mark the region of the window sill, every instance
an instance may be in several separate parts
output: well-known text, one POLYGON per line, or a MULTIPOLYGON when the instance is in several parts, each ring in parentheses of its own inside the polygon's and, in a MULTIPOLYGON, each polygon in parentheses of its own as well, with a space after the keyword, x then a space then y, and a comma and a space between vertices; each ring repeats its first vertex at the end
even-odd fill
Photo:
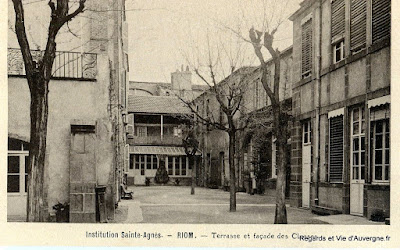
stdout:
POLYGON ((15 197, 20 196, 27 196, 27 193, 26 192, 22 193, 18 192, 14 192, 10 193, 7 193, 7 196, 15 197))

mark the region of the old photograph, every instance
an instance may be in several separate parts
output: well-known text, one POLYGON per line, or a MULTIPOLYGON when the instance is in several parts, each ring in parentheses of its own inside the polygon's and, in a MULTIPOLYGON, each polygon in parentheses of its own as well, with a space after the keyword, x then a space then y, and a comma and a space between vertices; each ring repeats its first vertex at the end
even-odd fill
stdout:
MULTIPOLYGON (((391 141, 391 0, 200 0, 9 0, 7 57, 8 96, 7 191, 7 222, 84 223, 149 224, 283 224, 370 225, 389 227, 391 214, 391 141)), ((182 237, 191 237, 190 232, 182 232, 182 237)))

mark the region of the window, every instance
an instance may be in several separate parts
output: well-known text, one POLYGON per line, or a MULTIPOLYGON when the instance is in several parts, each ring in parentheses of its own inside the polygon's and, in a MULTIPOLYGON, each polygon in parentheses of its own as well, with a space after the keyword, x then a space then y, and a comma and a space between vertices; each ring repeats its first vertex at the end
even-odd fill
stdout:
POLYGON ((345 49, 344 40, 341 40, 341 41, 334 44, 333 47, 333 59, 334 63, 336 63, 342 61, 345 57, 345 49))
POLYGON ((312 66, 312 19, 310 18, 303 24, 302 25, 302 62, 301 66, 302 78, 307 78, 305 77, 311 76, 312 66))
POLYGON ((135 155, 134 159, 135 157, 135 169, 140 169, 140 160, 139 155, 135 155))
POLYGON ((28 154, 29 144, 19 140, 8 138, 8 145, 7 178, 7 193, 14 193, 25 194, 27 191, 28 174, 29 162, 29 158, 28 154))
POLYGON ((365 112, 364 107, 360 107, 362 108, 357 108, 353 109, 351 117, 351 170, 351 178, 354 180, 364 180, 365 178, 365 133, 366 129, 365 118, 365 112))
POLYGON ((140 161, 140 167, 141 175, 145 175, 145 155, 139 155, 140 161))
POLYGON ((186 176, 187 172, 186 170, 187 168, 187 163, 186 158, 188 157, 184 156, 182 157, 180 157, 181 165, 181 172, 182 176, 186 176))
POLYGON ((152 155, 147 155, 146 158, 146 169, 150 169, 148 170, 152 169, 152 163, 153 165, 152 159, 153 161, 152 155))
POLYGON ((147 137, 147 127, 137 127, 137 136, 140 137, 147 137))
POLYGON ((343 115, 332 117, 329 120, 329 181, 334 183, 335 182, 342 182, 343 172, 343 162, 344 164, 343 155, 344 150, 343 147, 344 140, 343 127, 343 115))
POLYGON ((133 169, 134 165, 134 160, 135 162, 134 157, 136 157, 132 154, 130 154, 129 157, 129 169, 133 169))
POLYGON ((311 121, 306 121, 303 125, 303 144, 310 144, 311 142, 311 121))
POLYGON ((389 119, 385 119, 383 120, 379 120, 372 122, 371 127, 371 131, 372 135, 371 137, 373 141, 372 144, 372 176, 374 182, 389 182, 390 170, 390 138, 389 119))
POLYGON ((158 160, 156 155, 152 155, 152 159, 153 169, 157 169, 158 167, 158 160))
POLYGON ((174 127, 174 132, 173 132, 175 137, 181 137, 182 135, 182 129, 177 127, 174 127))
POLYGON ((173 157, 167 157, 168 164, 167 162, 168 170, 168 175, 173 175, 173 157))
POLYGON ((366 43, 366 38, 367 6, 367 0, 351 0, 350 5, 351 3, 350 12, 350 48, 352 52, 357 52, 365 47, 366 43))
POLYGON ((374 43, 378 41, 390 38, 391 18, 391 1, 389 0, 372 0, 372 43, 374 43))

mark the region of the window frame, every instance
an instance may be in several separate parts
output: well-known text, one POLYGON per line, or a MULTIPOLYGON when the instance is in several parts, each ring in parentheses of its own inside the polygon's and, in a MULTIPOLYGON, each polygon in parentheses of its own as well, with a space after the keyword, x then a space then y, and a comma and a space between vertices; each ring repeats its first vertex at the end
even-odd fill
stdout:
POLYGON ((366 180, 365 169, 366 171, 366 163, 365 159, 366 155, 366 130, 365 107, 358 107, 351 110, 350 142, 350 164, 351 168, 350 173, 350 180, 366 180), (355 120, 355 111, 359 112, 357 120, 355 120), (354 169, 357 168, 357 176, 354 175, 354 169), (358 141, 358 146, 359 147, 355 148, 355 141, 358 141), (356 124, 358 124, 357 131, 355 130, 356 124), (357 158, 354 157, 355 154, 357 154, 357 158), (364 148, 363 145, 363 139, 364 141, 364 148), (362 163, 364 159, 364 165, 362 163))
POLYGON ((372 182, 374 184, 389 184, 390 182, 390 127, 390 119, 381 119, 377 120, 371 121, 371 137, 372 141, 371 150, 371 162, 372 182), (375 169, 376 165, 375 161, 376 153, 376 125, 378 122, 382 122, 382 132, 378 134, 382 136, 382 148, 377 150, 383 151, 382 152, 382 160, 381 164, 377 164, 382 167, 382 178, 381 180, 377 180, 375 174, 375 169), (387 148, 386 147, 386 134, 388 134, 389 136, 389 147, 387 148), (388 163, 386 163, 386 152, 388 150, 389 152, 388 163), (388 175, 389 175, 387 180, 385 179, 386 175, 386 168, 388 168, 388 175), (387 129, 387 124, 389 127, 389 132, 387 129))
POLYGON ((338 63, 344 60, 346 56, 345 55, 345 43, 344 39, 340 39, 340 40, 332 44, 333 61, 333 65, 334 64, 338 63), (339 55, 340 53, 340 57, 338 61, 337 54, 336 52, 339 50, 340 50, 339 55), (336 46, 340 45, 339 46, 339 47, 336 46))

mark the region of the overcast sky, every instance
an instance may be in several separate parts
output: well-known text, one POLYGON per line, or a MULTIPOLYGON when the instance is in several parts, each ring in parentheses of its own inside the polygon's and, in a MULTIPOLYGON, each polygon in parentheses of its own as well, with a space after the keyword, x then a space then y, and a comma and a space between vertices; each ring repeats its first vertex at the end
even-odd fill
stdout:
MULTIPOLYGON (((255 28, 261 29, 265 15, 271 26, 276 25, 277 17, 281 17, 284 21, 280 26, 275 38, 275 45, 282 50, 292 45, 292 24, 287 18, 299 8, 300 0, 241 0, 184 0, 127 0, 127 20, 129 24, 130 81, 170 82, 170 73, 181 67, 182 63, 186 66, 190 62, 194 67, 198 60, 202 65, 208 52, 207 40, 214 50, 219 43, 218 51, 225 51, 225 54, 220 56, 222 62, 228 64, 227 55, 234 55, 240 49, 240 66, 249 65, 259 65, 254 55, 251 44, 246 43, 227 27, 240 32, 246 39, 248 35, 248 30, 253 24, 255 28)), ((195 83, 200 83, 199 79, 194 79, 195 83)))

